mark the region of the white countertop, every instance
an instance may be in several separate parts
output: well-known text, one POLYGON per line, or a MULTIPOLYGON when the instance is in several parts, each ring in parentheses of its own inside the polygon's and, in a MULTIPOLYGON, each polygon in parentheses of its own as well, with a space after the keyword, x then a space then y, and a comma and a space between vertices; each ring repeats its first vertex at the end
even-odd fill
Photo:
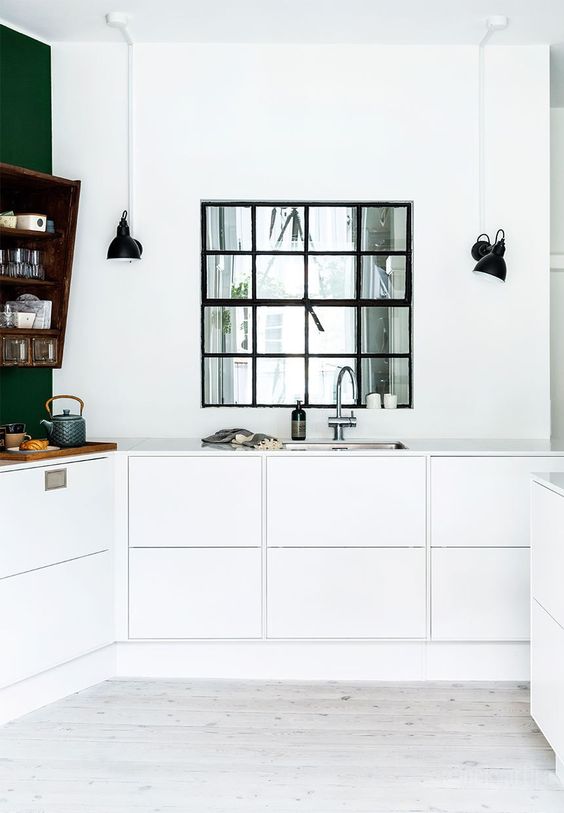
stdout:
POLYGON ((564 497, 564 473, 552 472, 547 472, 545 473, 534 473, 532 477, 533 481, 564 497))
MULTIPOLYGON (((372 441, 401 440, 407 448, 403 450, 364 450, 346 451, 346 455, 356 455, 411 456, 415 455, 454 456, 564 456, 564 440, 514 439, 456 439, 362 438, 353 436, 347 439, 351 441, 372 441)), ((284 450, 274 451, 261 451, 245 448, 235 448, 229 444, 203 444, 199 438, 137 438, 114 438, 118 446, 117 453, 135 456, 150 455, 217 454, 286 455, 295 456, 297 452, 284 450)), ((115 454, 115 452, 109 452, 32 461, 0 461, 0 470, 12 470, 34 466, 65 465, 89 458, 115 454)), ((344 455, 342 451, 309 451, 298 454, 330 455, 344 455)), ((554 478, 555 489, 558 483, 557 478, 562 478, 562 487, 564 495, 564 475, 544 474, 538 477, 554 478)), ((320 441, 331 442, 330 438, 309 438, 309 442, 320 441)))
MULTIPOLYGON (((407 446, 406 450, 359 450, 352 452, 347 451, 346 454, 356 454, 407 455, 411 454, 450 455, 483 455, 564 456, 564 440, 492 439, 422 439, 388 438, 365 438, 350 436, 346 440, 360 442, 400 440, 407 446)), ((198 438, 146 438, 133 441, 123 440, 118 441, 119 451, 126 451, 133 455, 164 453, 224 453, 229 452, 265 455, 296 454, 295 452, 282 450, 266 452, 247 449, 235 449, 229 444, 203 444, 198 438)), ((323 441, 331 443, 331 438, 309 438, 307 442, 323 441)), ((321 451, 314 454, 343 454, 343 452, 321 451)))

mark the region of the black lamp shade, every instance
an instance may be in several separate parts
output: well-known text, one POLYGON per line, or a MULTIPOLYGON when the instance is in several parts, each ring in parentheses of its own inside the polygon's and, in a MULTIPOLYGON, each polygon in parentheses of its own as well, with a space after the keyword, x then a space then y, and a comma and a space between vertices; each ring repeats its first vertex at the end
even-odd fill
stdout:
POLYGON ((473 246, 472 255, 477 260, 480 253, 482 256, 478 261, 474 269, 474 273, 486 274, 504 283, 507 275, 507 266, 504 258, 505 250, 505 242, 503 230, 499 230, 496 240, 493 247, 478 238, 478 242, 473 246), (500 231, 503 235, 500 240, 497 239, 500 231))
POLYGON ((140 260, 142 253, 142 247, 141 243, 130 236, 130 232, 127 220, 127 211, 124 211, 117 228, 116 236, 112 241, 109 246, 107 254, 107 259, 121 260, 125 261, 140 260))

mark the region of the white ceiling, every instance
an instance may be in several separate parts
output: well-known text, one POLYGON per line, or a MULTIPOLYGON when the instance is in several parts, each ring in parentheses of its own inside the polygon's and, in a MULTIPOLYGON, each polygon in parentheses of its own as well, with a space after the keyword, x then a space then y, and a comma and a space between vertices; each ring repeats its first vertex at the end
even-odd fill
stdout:
POLYGON ((495 35, 496 44, 546 43, 563 46, 554 49, 555 85, 562 91, 560 103, 564 106, 564 0, 159 0, 125 0, 125 5, 114 5, 112 0, 0 0, 0 16, 6 22, 48 41, 119 41, 120 33, 105 26, 104 15, 109 11, 121 11, 130 15, 130 29, 135 41, 146 42, 378 43, 399 44, 476 44, 483 34, 485 18, 493 14, 506 14, 510 19, 509 28, 495 35))

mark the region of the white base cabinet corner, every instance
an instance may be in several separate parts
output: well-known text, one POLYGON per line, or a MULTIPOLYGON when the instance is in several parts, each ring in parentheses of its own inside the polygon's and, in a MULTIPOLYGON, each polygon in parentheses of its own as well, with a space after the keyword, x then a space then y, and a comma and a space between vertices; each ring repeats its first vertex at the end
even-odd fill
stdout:
POLYGON ((556 765, 560 776, 564 759, 564 599, 563 595, 564 567, 564 495, 559 491, 535 482, 532 486, 532 531, 531 550, 532 582, 531 681, 531 714, 556 754, 556 765))
POLYGON ((261 636, 261 549, 213 549, 201 548, 141 549, 130 549, 129 561, 129 637, 133 639, 256 638, 261 636))
POLYGON ((564 496, 537 483, 532 484, 532 498, 531 585, 532 595, 543 609, 564 626, 564 496))
POLYGON ((113 582, 111 554, 106 551, 0 580, 0 639, 2 650, 0 661, 0 685, 5 686, 31 676, 113 642, 115 638, 113 623, 113 582))
POLYGON ((529 548, 433 548, 431 556, 431 587, 432 603, 431 628, 433 640, 475 640, 484 641, 529 640, 529 548))
POLYGON ((113 460, 108 456, 18 468, 13 471, 9 466, 0 470, 0 513, 2 517, 2 543, 0 547, 0 686, 4 687, 37 675, 114 642, 113 546, 114 502, 113 460))
POLYGON ((533 599, 532 608, 531 664, 531 714, 558 757, 564 761, 564 629, 533 599))
POLYGON ((268 550, 267 607, 267 634, 269 638, 313 639, 318 638, 424 638, 426 629, 425 570, 425 550, 401 548, 354 549, 328 548, 286 549, 268 550))

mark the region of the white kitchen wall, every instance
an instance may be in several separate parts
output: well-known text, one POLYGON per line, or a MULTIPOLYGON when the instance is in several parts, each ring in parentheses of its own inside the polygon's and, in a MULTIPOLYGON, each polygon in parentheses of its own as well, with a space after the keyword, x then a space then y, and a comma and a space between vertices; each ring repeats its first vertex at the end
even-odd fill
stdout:
MULTIPOLYGON (((473 47, 282 46, 144 44, 135 46, 135 235, 144 243, 144 260, 130 265, 105 262, 105 252, 126 201, 126 147, 125 46, 79 43, 53 46, 54 172, 84 180, 64 366, 55 373, 55 390, 77 393, 85 399, 91 436, 154 435, 201 435, 225 426, 242 426, 289 435, 289 410, 200 409, 199 264, 199 203, 205 198, 280 199, 412 199, 415 205, 414 282, 414 410, 360 412, 355 436, 547 437, 550 433, 549 325, 549 96, 548 49, 543 46, 487 48, 487 227, 492 237, 499 225, 507 231, 508 284, 500 286, 473 275, 469 250, 477 234, 477 49, 473 47)), ((309 411, 309 435, 327 435, 327 411, 309 411)))
POLYGON ((554 437, 564 438, 564 259, 564 108, 552 108, 551 113, 551 269, 551 385, 552 431, 554 437))

